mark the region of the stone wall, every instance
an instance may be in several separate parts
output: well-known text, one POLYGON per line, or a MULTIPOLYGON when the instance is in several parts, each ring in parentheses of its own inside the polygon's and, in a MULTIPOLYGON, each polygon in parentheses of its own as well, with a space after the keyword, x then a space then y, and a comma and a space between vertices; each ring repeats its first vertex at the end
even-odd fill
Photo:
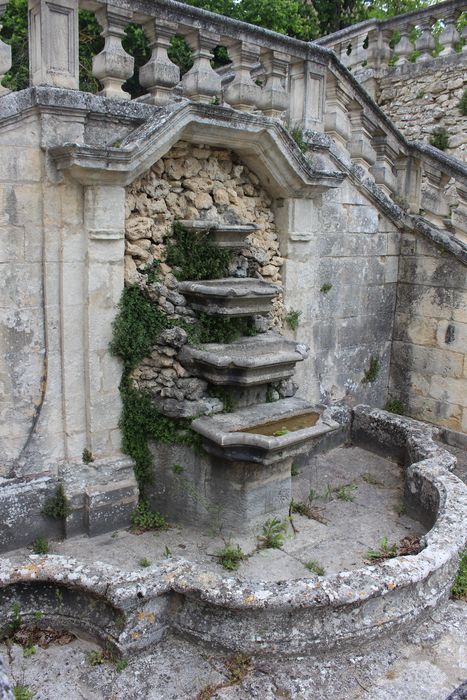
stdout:
POLYGON ((467 311, 466 268, 459 261, 420 237, 405 232, 401 239, 401 251, 392 355, 390 393, 404 403, 410 416, 467 433, 467 311))
POLYGON ((445 152, 462 160, 467 159, 467 118, 460 113, 459 102, 467 85, 467 73, 465 63, 455 54, 453 57, 441 58, 427 62, 397 66, 384 72, 383 76, 376 83, 376 101, 409 141, 422 141, 428 143, 433 129, 444 126, 449 135, 449 147, 445 152))

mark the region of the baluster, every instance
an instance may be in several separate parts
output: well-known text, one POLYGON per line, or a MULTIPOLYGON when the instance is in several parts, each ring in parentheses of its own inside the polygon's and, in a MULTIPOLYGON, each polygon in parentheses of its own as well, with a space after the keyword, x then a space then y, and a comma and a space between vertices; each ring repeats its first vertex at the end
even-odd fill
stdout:
POLYGON ((369 169, 374 177, 375 181, 386 194, 390 195, 395 190, 397 177, 395 170, 395 163, 397 156, 397 146, 387 134, 380 133, 373 138, 372 143, 376 153, 376 163, 369 169))
POLYGON ((416 40, 415 45, 416 50, 421 52, 421 54, 417 59, 417 61, 425 61, 433 59, 432 53, 435 48, 435 40, 432 33, 432 27, 431 20, 427 19, 421 23, 420 27, 422 32, 419 38, 416 40))
POLYGON ((454 45, 461 39, 456 27, 456 18, 454 13, 450 13, 445 19, 445 26, 439 36, 439 42, 443 47, 443 48, 439 55, 444 56, 455 53, 454 45))
POLYGON ((368 32, 367 68, 372 68, 376 70, 387 66, 391 55, 391 50, 389 44, 392 34, 392 30, 376 28, 368 32))
POLYGON ((270 50, 261 55, 261 61, 265 70, 266 82, 262 90, 261 103, 261 109, 266 116, 274 117, 278 117, 288 108, 289 102, 288 92, 285 88, 289 60, 289 56, 281 52, 270 50))
POLYGON ((354 101, 350 106, 349 111, 351 126, 351 137, 348 143, 348 150, 353 162, 363 167, 368 170, 376 161, 376 152, 371 143, 372 134, 375 130, 375 126, 364 113, 361 105, 354 101))
POLYGON ((105 40, 104 48, 98 55, 93 58, 93 75, 102 83, 103 88, 98 94, 117 99, 130 99, 130 94, 122 90, 123 83, 133 75, 134 67, 134 58, 125 52, 122 45, 125 29, 132 17, 132 12, 113 6, 106 6, 96 11, 96 18, 103 30, 101 34, 105 40))
POLYGON ((139 70, 139 83, 149 91, 145 100, 149 103, 162 106, 170 102, 173 88, 180 80, 180 69, 169 58, 167 54, 171 37, 177 32, 177 23, 154 19, 148 22, 142 27, 149 41, 149 45, 152 51, 150 60, 139 70))
POLYGON ((409 27, 404 27, 406 28, 401 29, 400 38, 394 49, 398 56, 398 60, 396 61, 396 65, 400 65, 408 63, 408 58, 412 53, 414 49, 413 45, 409 37, 410 30, 409 27))
POLYGON ((203 102, 208 103, 214 100, 220 96, 222 85, 220 76, 211 66, 210 61, 213 57, 213 51, 220 41, 220 35, 200 30, 195 30, 184 37, 192 50, 194 63, 191 69, 182 77, 182 83, 185 96, 196 102, 203 102))
MULTIPOLYGON (((11 52, 11 47, 5 43, 0 39, 0 96, 8 93, 10 90, 2 86, 1 82, 5 75, 11 67, 12 63, 11 52)), ((0 32, 2 28, 1 18, 5 11, 7 6, 6 2, 0 3, 0 32)))
POLYGON ((347 143, 350 137, 350 122, 348 113, 348 109, 351 99, 347 92, 343 88, 343 82, 339 82, 334 76, 329 75, 327 80, 325 106, 325 132, 347 149, 347 143))
POLYGON ((244 111, 250 111, 254 109, 259 105, 261 98, 261 88, 253 80, 251 76, 251 70, 257 66, 259 61, 259 47, 243 41, 240 41, 228 48, 229 55, 232 61, 232 67, 235 73, 234 80, 228 85, 224 91, 224 95, 225 101, 235 108, 244 111))

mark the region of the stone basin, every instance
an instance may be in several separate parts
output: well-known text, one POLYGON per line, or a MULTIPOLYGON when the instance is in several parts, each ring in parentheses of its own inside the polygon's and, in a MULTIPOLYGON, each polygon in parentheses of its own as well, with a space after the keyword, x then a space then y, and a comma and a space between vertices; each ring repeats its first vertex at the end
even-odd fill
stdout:
POLYGON ((192 422, 192 429, 202 435, 204 449, 209 453, 227 460, 260 463, 266 465, 289 459, 305 452, 312 447, 313 443, 327 433, 339 429, 339 424, 327 415, 323 409, 312 405, 302 399, 293 397, 270 403, 253 406, 232 413, 201 417, 192 422), (273 434, 269 434, 271 426, 273 434))
POLYGON ((187 297, 191 308, 208 314, 235 317, 248 316, 260 314, 264 315, 269 313, 271 309, 271 302, 282 290, 281 286, 269 283, 261 280, 250 278, 226 278, 218 280, 190 281, 181 282, 178 287, 179 291, 187 297))
POLYGON ((184 366, 213 384, 249 386, 276 382, 291 377, 294 373, 296 363, 306 359, 308 352, 307 346, 285 339, 281 335, 271 332, 260 334, 254 337, 244 337, 234 342, 227 344, 206 344, 199 348, 185 346, 179 356, 179 360, 184 366))
POLYGON ((241 224, 239 225, 219 224, 207 221, 197 220, 180 220, 179 223, 186 229, 191 231, 203 233, 208 232, 210 241, 220 248, 225 249, 238 250, 244 247, 246 237, 257 230, 257 224, 241 224))

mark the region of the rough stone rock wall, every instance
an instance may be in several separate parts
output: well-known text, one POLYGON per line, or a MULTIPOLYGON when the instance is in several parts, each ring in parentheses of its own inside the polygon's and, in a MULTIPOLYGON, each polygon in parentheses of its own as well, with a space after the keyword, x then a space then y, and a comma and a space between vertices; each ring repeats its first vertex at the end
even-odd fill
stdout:
POLYGON ((410 416, 467 433, 467 309, 466 268, 452 256, 445 254, 423 238, 405 232, 401 239, 401 251, 392 355, 390 392, 392 396, 403 401, 410 416))
POLYGON ((379 80, 376 93, 376 101, 395 124, 409 140, 429 143, 431 132, 438 127, 444 127, 449 135, 449 147, 445 152, 462 160, 467 159, 467 118, 460 113, 459 102, 467 85, 467 72, 465 63, 455 55, 454 59, 446 60, 441 58, 421 64, 409 64, 389 70, 386 75, 379 80))
MULTIPOLYGON (((217 223, 240 224, 255 223, 259 228, 247 238, 246 246, 234 259, 229 273, 234 277, 258 277, 270 282, 280 283, 282 260, 271 207, 272 201, 256 177, 231 151, 212 148, 180 141, 162 158, 128 188, 126 202, 126 240, 125 275, 126 285, 139 285, 169 318, 190 321, 194 314, 188 307, 184 296, 177 291, 177 281, 166 261, 167 244, 170 240, 174 221, 178 219, 206 221, 209 225, 217 223), (159 263, 157 281, 150 283, 143 271, 152 265, 155 260, 159 263)), ((133 375, 138 387, 152 393, 165 413, 176 416, 190 416, 222 408, 220 401, 206 396, 207 383, 190 375, 176 359, 178 352, 187 341, 187 334, 181 330, 175 335, 168 331, 149 357, 142 362, 133 375)), ((282 322, 282 306, 276 305, 269 324, 278 328, 282 322)))

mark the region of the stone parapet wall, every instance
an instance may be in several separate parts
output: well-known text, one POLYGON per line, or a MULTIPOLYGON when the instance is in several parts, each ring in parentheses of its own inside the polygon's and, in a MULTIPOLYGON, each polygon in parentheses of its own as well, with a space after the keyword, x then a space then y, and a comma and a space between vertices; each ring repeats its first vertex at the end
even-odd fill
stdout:
POLYGON ((398 286, 392 352, 390 394, 403 402, 409 414, 416 418, 447 427, 456 431, 467 432, 467 314, 466 269, 464 265, 427 241, 416 235, 404 232, 401 239, 401 255, 399 265, 398 286))
POLYGON ((467 117, 461 113, 459 106, 464 91, 467 87, 467 64, 455 55, 454 59, 438 59, 419 64, 406 64, 387 70, 377 82, 375 99, 408 140, 429 142, 433 130, 439 127, 444 127, 449 135, 449 146, 444 153, 465 161, 467 157, 467 117))

